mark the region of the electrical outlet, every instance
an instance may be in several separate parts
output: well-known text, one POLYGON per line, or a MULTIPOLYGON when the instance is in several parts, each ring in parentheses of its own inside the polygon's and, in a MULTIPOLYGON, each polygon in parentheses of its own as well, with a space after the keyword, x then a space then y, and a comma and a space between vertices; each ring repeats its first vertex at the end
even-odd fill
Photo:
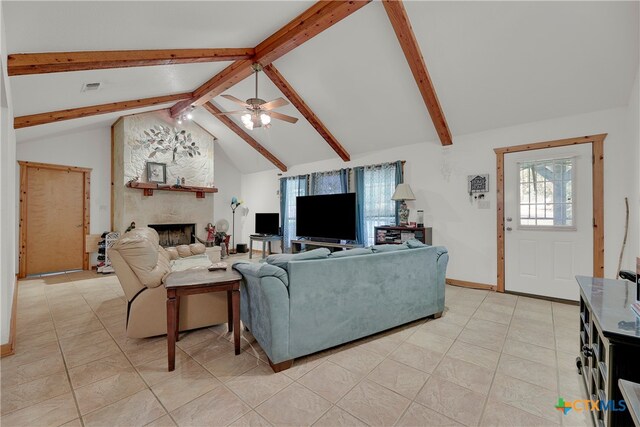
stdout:
POLYGON ((478 209, 490 209, 490 201, 488 200, 479 200, 478 203, 478 209))

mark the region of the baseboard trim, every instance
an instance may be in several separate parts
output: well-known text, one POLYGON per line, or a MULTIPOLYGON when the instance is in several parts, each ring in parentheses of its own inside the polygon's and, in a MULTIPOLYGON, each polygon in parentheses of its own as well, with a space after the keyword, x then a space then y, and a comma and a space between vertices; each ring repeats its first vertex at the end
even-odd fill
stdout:
POLYGON ((450 285, 462 287, 475 289, 495 291, 497 287, 494 285, 486 284, 475 282, 465 281, 448 278, 446 277, 445 282, 450 285))
POLYGON ((9 335, 9 342, 0 346, 0 357, 4 357, 6 356, 13 355, 15 351, 16 324, 17 310, 18 280, 18 276, 16 275, 14 283, 14 288, 12 304, 11 311, 10 330, 9 335))
POLYGON ((505 290, 504 293, 513 295, 526 297, 554 302, 562 303, 572 305, 579 306, 579 301, 570 300, 559 298, 540 295, 531 294, 519 292, 505 290))

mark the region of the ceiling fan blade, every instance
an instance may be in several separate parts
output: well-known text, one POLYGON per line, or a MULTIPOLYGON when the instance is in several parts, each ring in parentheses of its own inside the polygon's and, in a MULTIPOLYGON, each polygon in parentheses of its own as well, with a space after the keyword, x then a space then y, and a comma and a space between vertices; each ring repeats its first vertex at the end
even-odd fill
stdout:
POLYGON ((245 107, 246 107, 250 106, 245 102, 231 95, 226 94, 222 94, 221 96, 229 100, 245 107))
POLYGON ((281 97, 274 100, 265 103, 260 106, 261 109, 265 110, 269 110, 283 106, 289 104, 289 102, 283 98, 282 99, 281 97))
POLYGON ((231 111, 216 113, 213 115, 220 115, 237 114, 241 114, 248 113, 247 111, 243 110, 234 110, 236 111, 231 111))
POLYGON ((298 118, 297 118, 280 113, 274 111, 270 111, 269 114, 272 118, 282 120, 291 123, 295 124, 298 120, 298 118))

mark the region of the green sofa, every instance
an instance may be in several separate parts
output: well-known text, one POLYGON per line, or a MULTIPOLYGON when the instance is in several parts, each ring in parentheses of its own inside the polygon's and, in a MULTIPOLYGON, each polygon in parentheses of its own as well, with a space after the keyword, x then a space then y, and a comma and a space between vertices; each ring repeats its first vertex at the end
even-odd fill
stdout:
POLYGON ((233 267, 243 275, 241 290, 241 318, 268 356, 275 372, 290 367, 294 359, 364 337, 428 316, 439 317, 444 309, 445 275, 449 252, 443 247, 426 246, 414 241, 402 245, 385 245, 330 254, 327 249, 318 249, 300 254, 270 256, 265 263, 236 262, 233 267))

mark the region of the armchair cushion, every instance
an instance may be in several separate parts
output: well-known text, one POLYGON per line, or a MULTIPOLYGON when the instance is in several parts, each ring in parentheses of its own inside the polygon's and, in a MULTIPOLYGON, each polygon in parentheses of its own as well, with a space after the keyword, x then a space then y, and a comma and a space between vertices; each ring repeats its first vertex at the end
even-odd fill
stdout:
POLYGON ((114 244, 113 249, 117 250, 143 285, 150 288, 154 288, 160 285, 164 276, 170 272, 169 260, 159 254, 158 235, 155 230, 148 228, 138 228, 126 233, 114 244))

